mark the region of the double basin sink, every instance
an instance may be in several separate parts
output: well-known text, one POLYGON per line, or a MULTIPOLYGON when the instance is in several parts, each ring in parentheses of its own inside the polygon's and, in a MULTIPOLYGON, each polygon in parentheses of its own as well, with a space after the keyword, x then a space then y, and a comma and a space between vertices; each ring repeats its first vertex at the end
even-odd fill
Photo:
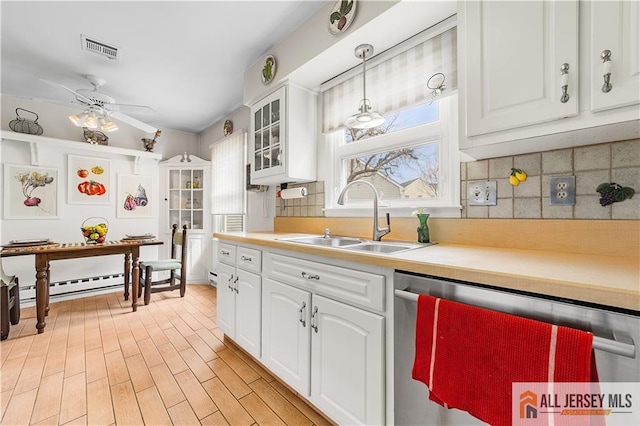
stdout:
POLYGON ((371 241, 350 237, 338 237, 308 236, 304 237, 280 238, 280 241, 292 242, 318 246, 339 248, 351 251, 385 254, 392 254, 424 247, 425 245, 406 243, 371 241))

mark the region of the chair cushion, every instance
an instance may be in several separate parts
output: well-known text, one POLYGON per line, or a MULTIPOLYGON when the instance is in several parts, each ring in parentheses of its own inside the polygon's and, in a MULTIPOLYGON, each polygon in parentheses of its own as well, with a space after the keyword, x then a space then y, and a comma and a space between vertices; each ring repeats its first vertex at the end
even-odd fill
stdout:
POLYGON ((3 286, 7 286, 9 291, 10 290, 16 286, 16 281, 15 276, 6 276, 5 279, 6 277, 8 281, 7 283, 4 279, 0 279, 0 285, 3 286))
POLYGON ((180 260, 174 259, 166 259, 168 260, 146 261, 140 262, 139 266, 142 269, 146 269, 149 265, 153 271, 162 271, 180 269, 182 265, 180 260))

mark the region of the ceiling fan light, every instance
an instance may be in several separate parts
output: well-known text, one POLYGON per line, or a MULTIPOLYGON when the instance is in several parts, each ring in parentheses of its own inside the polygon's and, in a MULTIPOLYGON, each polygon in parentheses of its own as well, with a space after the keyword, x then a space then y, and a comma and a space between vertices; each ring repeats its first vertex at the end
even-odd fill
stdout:
POLYGON ((101 126, 101 130, 107 132, 112 132, 118 130, 119 128, 116 124, 111 121, 109 121, 102 125, 101 126))
POLYGON ((94 114, 92 112, 92 115, 89 115, 86 119, 84 123, 84 126, 91 129, 95 129, 98 127, 98 123, 96 118, 94 114))
POLYGON ((85 122, 88 116, 88 114, 86 111, 78 115, 72 115, 68 117, 71 122, 75 125, 79 127, 81 127, 85 126, 85 122))

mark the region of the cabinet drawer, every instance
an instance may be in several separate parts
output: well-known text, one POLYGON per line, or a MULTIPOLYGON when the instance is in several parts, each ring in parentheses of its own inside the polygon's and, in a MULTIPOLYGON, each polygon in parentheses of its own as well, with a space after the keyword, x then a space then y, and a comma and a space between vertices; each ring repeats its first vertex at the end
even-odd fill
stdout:
POLYGON ((237 247, 236 254, 236 263, 237 267, 245 270, 259 274, 261 272, 262 260, 261 251, 253 249, 242 247, 237 247))
POLYGON ((218 261, 231 265, 235 265, 236 257, 236 247, 237 246, 223 243, 219 243, 218 247, 218 251, 217 255, 218 261))
POLYGON ((385 276, 339 267, 271 253, 266 253, 264 269, 266 277, 276 281, 292 285, 354 305, 376 310, 380 312, 384 311, 385 276))

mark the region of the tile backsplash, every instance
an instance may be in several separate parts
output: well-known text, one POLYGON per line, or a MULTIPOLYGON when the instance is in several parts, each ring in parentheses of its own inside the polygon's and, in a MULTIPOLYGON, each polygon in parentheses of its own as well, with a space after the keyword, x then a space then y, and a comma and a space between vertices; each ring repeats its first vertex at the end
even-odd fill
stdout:
POLYGON ((496 158, 465 163, 461 163, 461 201, 463 218, 506 218, 593 219, 640 219, 640 145, 640 140, 631 140, 520 155, 496 158), (550 178, 556 176, 575 176, 576 188, 576 205, 550 205, 550 178), (467 187, 470 182, 483 182, 489 180, 497 180, 497 204, 493 206, 476 206, 467 204, 467 187), (604 207, 599 204, 599 195, 596 191, 597 186, 605 182, 615 182, 621 185, 633 188, 636 192, 633 198, 604 207), (508 181, 511 168, 521 169, 527 173, 527 180, 514 187, 508 181))
MULTIPOLYGON (((324 197, 325 193, 323 180, 314 182, 297 184, 288 184, 287 188, 292 188, 307 187, 307 196, 303 198, 289 199, 285 200, 280 198, 276 198, 276 217, 324 217, 324 197)), ((281 190, 280 186, 277 186, 276 191, 281 190)))
MULTIPOLYGON (((640 139, 634 140, 593 145, 461 163, 461 218, 543 219, 640 219, 640 139), (576 205, 550 205, 550 179, 556 176, 575 176, 576 188, 576 205), (490 180, 497 180, 497 204, 493 206, 469 206, 467 198, 468 182, 485 182, 490 180), (597 186, 605 182, 614 182, 634 189, 636 193, 633 198, 604 207, 599 204, 599 195, 596 191, 597 186), (527 173, 527 180, 514 187, 508 182, 511 168, 521 169, 527 173)), ((284 200, 276 198, 276 217, 323 217, 324 198, 325 192, 323 181, 301 184, 289 184, 287 188, 306 187, 309 193, 306 198, 284 200)))

